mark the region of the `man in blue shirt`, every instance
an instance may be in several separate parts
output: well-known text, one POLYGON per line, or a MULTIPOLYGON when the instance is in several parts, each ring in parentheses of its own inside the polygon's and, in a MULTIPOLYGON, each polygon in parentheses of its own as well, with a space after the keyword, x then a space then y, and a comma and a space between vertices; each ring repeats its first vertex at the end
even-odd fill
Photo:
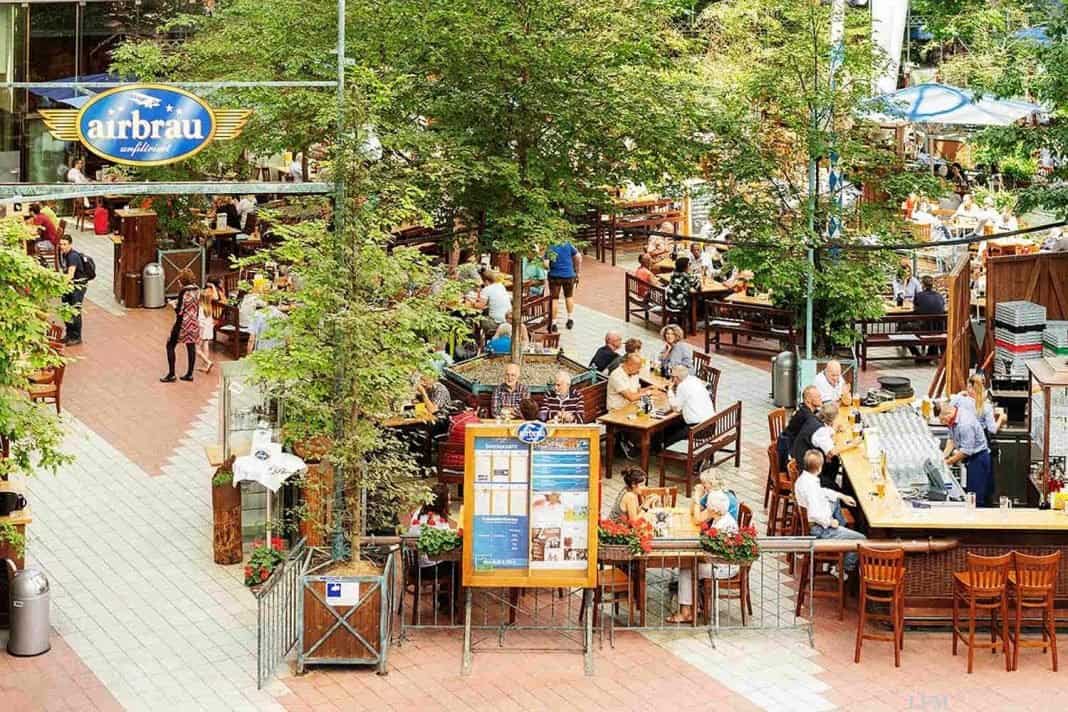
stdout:
POLYGON ((550 331, 554 332, 558 330, 556 324, 556 302, 562 289, 567 313, 566 329, 573 329, 574 289, 578 281, 582 258, 581 253, 569 242, 565 242, 558 245, 553 245, 548 248, 546 255, 548 266, 548 281, 550 293, 550 331))
POLYGON ((982 507, 990 506, 994 485, 990 453, 983 426, 971 410, 958 408, 951 404, 943 404, 939 412, 940 422, 948 428, 948 438, 945 451, 946 465, 952 465, 963 462, 966 469, 966 491, 975 493, 977 505, 982 507))

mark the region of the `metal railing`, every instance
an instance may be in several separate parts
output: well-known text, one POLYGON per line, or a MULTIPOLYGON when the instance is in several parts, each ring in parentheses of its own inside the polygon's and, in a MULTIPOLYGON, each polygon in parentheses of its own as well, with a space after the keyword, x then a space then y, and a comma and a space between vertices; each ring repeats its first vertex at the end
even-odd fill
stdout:
POLYGON ((272 574, 268 580, 255 594, 257 605, 257 688, 262 689, 263 685, 273 676, 278 665, 286 657, 297 641, 299 634, 299 610, 302 602, 301 589, 301 578, 308 566, 313 551, 304 545, 306 540, 301 539, 291 550, 286 558, 272 574))
POLYGON ((450 552, 433 564, 419 558, 414 539, 402 538, 403 565, 398 610, 400 619, 398 645, 407 640, 411 631, 423 629, 464 629, 466 597, 471 596, 471 630, 489 631, 501 648, 507 631, 558 631, 579 641, 579 633, 586 630, 585 612, 589 611, 601 648, 606 638, 612 646, 616 629, 643 631, 707 632, 713 643, 719 631, 797 628, 806 630, 811 644, 813 640, 813 574, 815 539, 810 537, 760 537, 760 556, 744 568, 713 561, 696 540, 657 541, 652 552, 625 560, 601 561, 596 589, 469 589, 461 593, 459 552, 450 552), (810 567, 805 606, 797 606, 797 588, 801 565, 810 567), (691 618, 679 620, 679 591, 689 595, 691 618))

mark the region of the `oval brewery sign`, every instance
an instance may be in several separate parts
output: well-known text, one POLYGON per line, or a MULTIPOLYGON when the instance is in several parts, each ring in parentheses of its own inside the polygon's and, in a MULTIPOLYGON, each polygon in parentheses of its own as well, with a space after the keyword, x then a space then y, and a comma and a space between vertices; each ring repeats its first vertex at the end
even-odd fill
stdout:
POLYGON ((548 430, 545 423, 537 421, 525 422, 519 425, 517 431, 517 439, 527 444, 536 444, 545 440, 548 434, 548 430))
POLYGON ((213 109, 206 101, 186 90, 166 86, 145 84, 122 86, 93 96, 78 110, 46 110, 41 112, 52 133, 61 140, 77 140, 98 156, 117 163, 138 166, 164 165, 189 158, 205 148, 214 140, 234 138, 239 134, 251 111, 213 109))

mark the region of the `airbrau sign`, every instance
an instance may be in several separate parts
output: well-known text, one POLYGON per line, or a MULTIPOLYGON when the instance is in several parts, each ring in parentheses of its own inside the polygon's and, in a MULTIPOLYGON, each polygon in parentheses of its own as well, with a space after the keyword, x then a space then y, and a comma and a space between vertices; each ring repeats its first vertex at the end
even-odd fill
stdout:
POLYGON ((164 165, 187 159, 207 147, 212 141, 236 138, 248 120, 251 110, 214 109, 201 98, 185 90, 157 85, 144 84, 124 86, 94 95, 78 110, 41 110, 41 115, 54 137, 64 141, 80 141, 86 148, 102 158, 125 165, 144 166, 164 165))

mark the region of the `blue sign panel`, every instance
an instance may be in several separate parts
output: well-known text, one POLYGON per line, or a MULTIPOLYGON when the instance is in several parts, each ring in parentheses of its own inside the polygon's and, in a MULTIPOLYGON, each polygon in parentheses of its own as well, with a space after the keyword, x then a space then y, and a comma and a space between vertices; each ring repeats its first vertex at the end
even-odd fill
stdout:
POLYGON ((182 89, 150 85, 132 85, 97 94, 85 103, 77 117, 78 139, 91 151, 101 157, 118 163, 146 166, 166 164, 182 160, 198 153, 215 138, 217 127, 215 112, 204 100, 182 89))
POLYGON ((527 516, 476 516, 474 520, 473 559, 475 569, 479 571, 491 571, 501 569, 526 569, 529 558, 529 525, 527 516))

